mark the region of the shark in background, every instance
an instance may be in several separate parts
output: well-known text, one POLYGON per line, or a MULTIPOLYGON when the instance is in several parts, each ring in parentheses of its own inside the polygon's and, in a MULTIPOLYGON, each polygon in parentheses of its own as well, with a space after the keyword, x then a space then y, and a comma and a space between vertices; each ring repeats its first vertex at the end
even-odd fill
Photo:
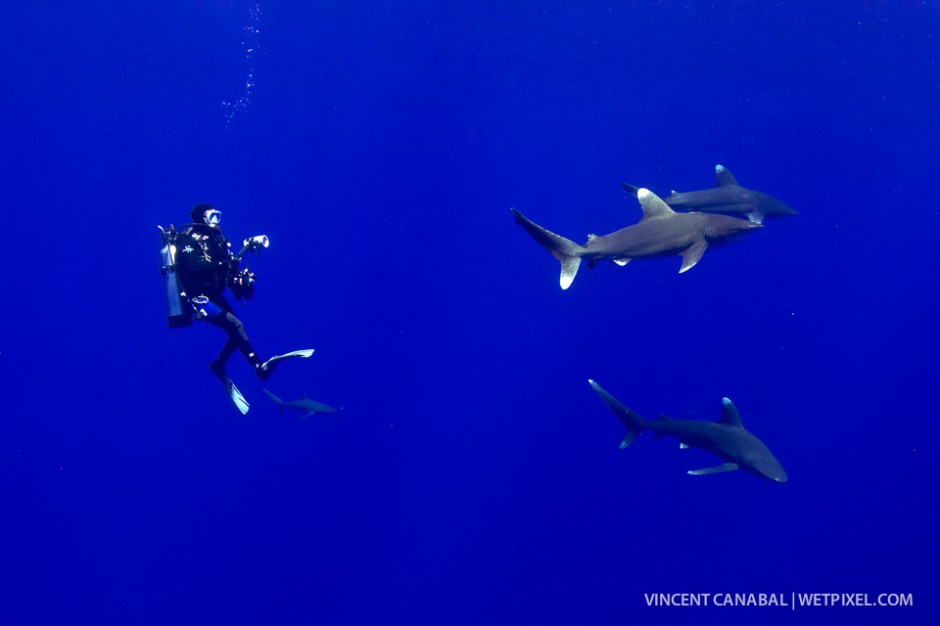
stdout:
POLYGON ((298 417, 302 419, 318 413, 334 413, 335 409, 325 404, 311 400, 305 394, 302 399, 290 401, 284 401, 265 388, 263 390, 266 395, 273 400, 278 407, 280 414, 287 410, 291 412, 300 414, 298 417))
MULTIPOLYGON (((720 213, 745 217, 753 223, 761 224, 767 216, 796 215, 796 211, 784 203, 769 195, 742 187, 738 183, 730 170, 719 164, 715 167, 716 185, 710 189, 685 192, 674 192, 664 200, 671 208, 686 212, 697 212, 720 213)), ((640 189, 624 182, 622 186, 630 193, 637 195, 640 189)))
POLYGON ((762 226, 730 216, 698 212, 690 213, 676 212, 650 190, 642 188, 635 193, 643 211, 643 217, 638 223, 603 236, 588 234, 588 240, 583 246, 550 231, 533 222, 515 209, 511 209, 516 221, 541 245, 561 263, 560 287, 567 290, 573 282, 582 261, 586 259, 590 268, 603 259, 622 266, 633 260, 675 255, 683 257, 679 273, 683 273, 696 265, 710 245, 721 243, 762 226))
POLYGON ((694 420, 673 419, 663 416, 656 420, 646 420, 612 396, 593 380, 588 380, 590 384, 626 428, 626 433, 620 444, 621 449, 628 447, 642 431, 650 430, 657 436, 670 436, 678 439, 682 448, 695 447, 712 453, 726 462, 714 467, 688 471, 689 475, 705 475, 741 469, 778 483, 785 483, 788 479, 787 473, 765 444, 743 427, 738 410, 728 398, 722 398, 722 417, 717 423, 694 420))

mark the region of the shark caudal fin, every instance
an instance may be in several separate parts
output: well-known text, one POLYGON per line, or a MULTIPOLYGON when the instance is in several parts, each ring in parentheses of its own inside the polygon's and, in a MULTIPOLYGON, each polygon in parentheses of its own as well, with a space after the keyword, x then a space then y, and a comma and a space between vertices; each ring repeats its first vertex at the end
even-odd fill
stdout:
POLYGON ((628 447, 645 428, 646 421, 635 412, 628 408, 615 398, 608 393, 593 380, 589 379, 589 383, 594 390, 599 394, 602 399, 611 409, 621 423, 623 423, 627 430, 620 444, 621 449, 628 447))
POLYGON ((579 268, 581 261, 580 255, 583 251, 583 247, 534 223, 514 208, 511 210, 517 223, 521 225, 530 235, 561 263, 560 285, 563 290, 568 289, 573 282, 579 268))

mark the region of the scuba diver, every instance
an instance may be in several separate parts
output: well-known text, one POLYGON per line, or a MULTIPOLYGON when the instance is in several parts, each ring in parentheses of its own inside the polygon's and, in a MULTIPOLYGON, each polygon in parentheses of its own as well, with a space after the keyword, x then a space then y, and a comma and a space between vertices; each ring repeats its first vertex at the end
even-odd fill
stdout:
POLYGON ((221 231, 221 212, 210 204, 199 203, 189 212, 193 222, 178 229, 171 224, 168 231, 160 227, 163 240, 161 255, 164 289, 170 329, 192 325, 192 319, 206 321, 224 331, 228 338, 217 358, 210 362, 209 369, 222 383, 231 401, 242 414, 248 413, 249 404, 226 373, 226 363, 236 350, 241 351, 261 381, 266 381, 281 360, 296 358, 307 358, 313 354, 313 349, 298 350, 273 356, 265 362, 259 357, 249 341, 243 325, 224 295, 224 289, 229 288, 236 299, 245 300, 253 295, 255 287, 255 275, 246 268, 239 268, 242 258, 249 252, 256 252, 269 246, 268 236, 260 235, 244 240, 244 247, 236 254, 231 253, 230 244, 221 231))
POLYGON ((237 255, 232 254, 228 240, 223 236, 221 226, 221 212, 210 204, 201 203, 194 206, 190 212, 192 223, 182 227, 176 233, 176 272, 183 296, 187 299, 196 319, 208 322, 224 331, 229 336, 217 359, 211 361, 209 369, 224 382, 226 362, 237 349, 243 354, 259 378, 264 381, 271 375, 277 362, 266 363, 257 354, 250 343, 243 325, 222 292, 228 287, 237 300, 246 300, 252 296, 255 288, 255 275, 246 269, 239 270, 240 258, 248 251, 256 251, 268 245, 267 237, 261 236, 246 240, 244 249, 237 255))

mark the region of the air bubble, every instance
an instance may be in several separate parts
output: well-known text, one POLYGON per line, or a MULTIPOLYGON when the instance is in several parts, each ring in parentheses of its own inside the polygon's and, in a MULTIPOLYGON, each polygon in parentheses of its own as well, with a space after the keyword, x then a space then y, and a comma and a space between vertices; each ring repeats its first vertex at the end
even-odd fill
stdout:
POLYGON ((224 116, 226 130, 231 130, 235 118, 246 110, 250 104, 256 83, 254 79, 255 71, 253 58, 254 54, 260 47, 259 36, 260 32, 261 6, 260 2, 255 2, 248 6, 247 13, 249 23, 244 26, 243 30, 247 35, 241 43, 244 50, 244 57, 247 68, 247 74, 244 83, 244 89, 240 96, 233 100, 223 100, 220 105, 224 116))

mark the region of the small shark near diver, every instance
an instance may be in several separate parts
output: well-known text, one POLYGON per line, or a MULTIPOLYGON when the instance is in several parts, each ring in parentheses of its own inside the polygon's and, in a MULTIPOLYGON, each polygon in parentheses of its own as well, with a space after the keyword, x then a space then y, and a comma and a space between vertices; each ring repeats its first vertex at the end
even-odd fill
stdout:
POLYGON ((289 401, 284 401, 274 394, 266 389, 263 389, 264 393, 276 403, 279 409, 279 413, 283 413, 285 409, 300 413, 299 418, 305 418, 318 413, 332 413, 336 410, 329 406, 319 402, 311 400, 304 394, 303 398, 299 400, 289 401))
POLYGON ((644 215, 638 223, 603 236, 588 235, 588 241, 581 246, 534 223, 514 208, 512 212, 517 222, 539 243, 561 263, 560 285, 563 290, 570 287, 584 258, 592 268, 599 260, 607 260, 622 266, 633 260, 673 255, 682 256, 681 273, 691 269, 700 259, 710 244, 716 244, 732 236, 762 227, 758 224, 728 216, 703 213, 677 213, 651 191, 641 187, 636 194, 644 215))
MULTIPOLYGON (((715 168, 716 186, 710 189, 685 192, 674 192, 664 200, 671 208, 688 212, 697 211, 713 213, 722 213, 746 217, 751 222, 761 224, 766 216, 797 215, 796 211, 784 203, 766 194, 741 187, 737 182, 730 170, 719 164, 715 168)), ((635 195, 640 191, 637 187, 624 183, 623 188, 635 195)))
POLYGON ((588 380, 591 386, 611 409, 627 430, 620 444, 621 450, 630 445, 643 430, 650 430, 657 436, 672 436, 678 439, 682 448, 693 447, 700 448, 722 459, 726 462, 715 467, 689 471, 689 475, 704 475, 741 469, 779 483, 785 483, 789 479, 786 472, 764 443, 744 428, 737 409, 728 398, 722 398, 722 418, 717 422, 707 422, 696 420, 671 419, 663 416, 656 420, 647 421, 608 393, 593 380, 588 380))

